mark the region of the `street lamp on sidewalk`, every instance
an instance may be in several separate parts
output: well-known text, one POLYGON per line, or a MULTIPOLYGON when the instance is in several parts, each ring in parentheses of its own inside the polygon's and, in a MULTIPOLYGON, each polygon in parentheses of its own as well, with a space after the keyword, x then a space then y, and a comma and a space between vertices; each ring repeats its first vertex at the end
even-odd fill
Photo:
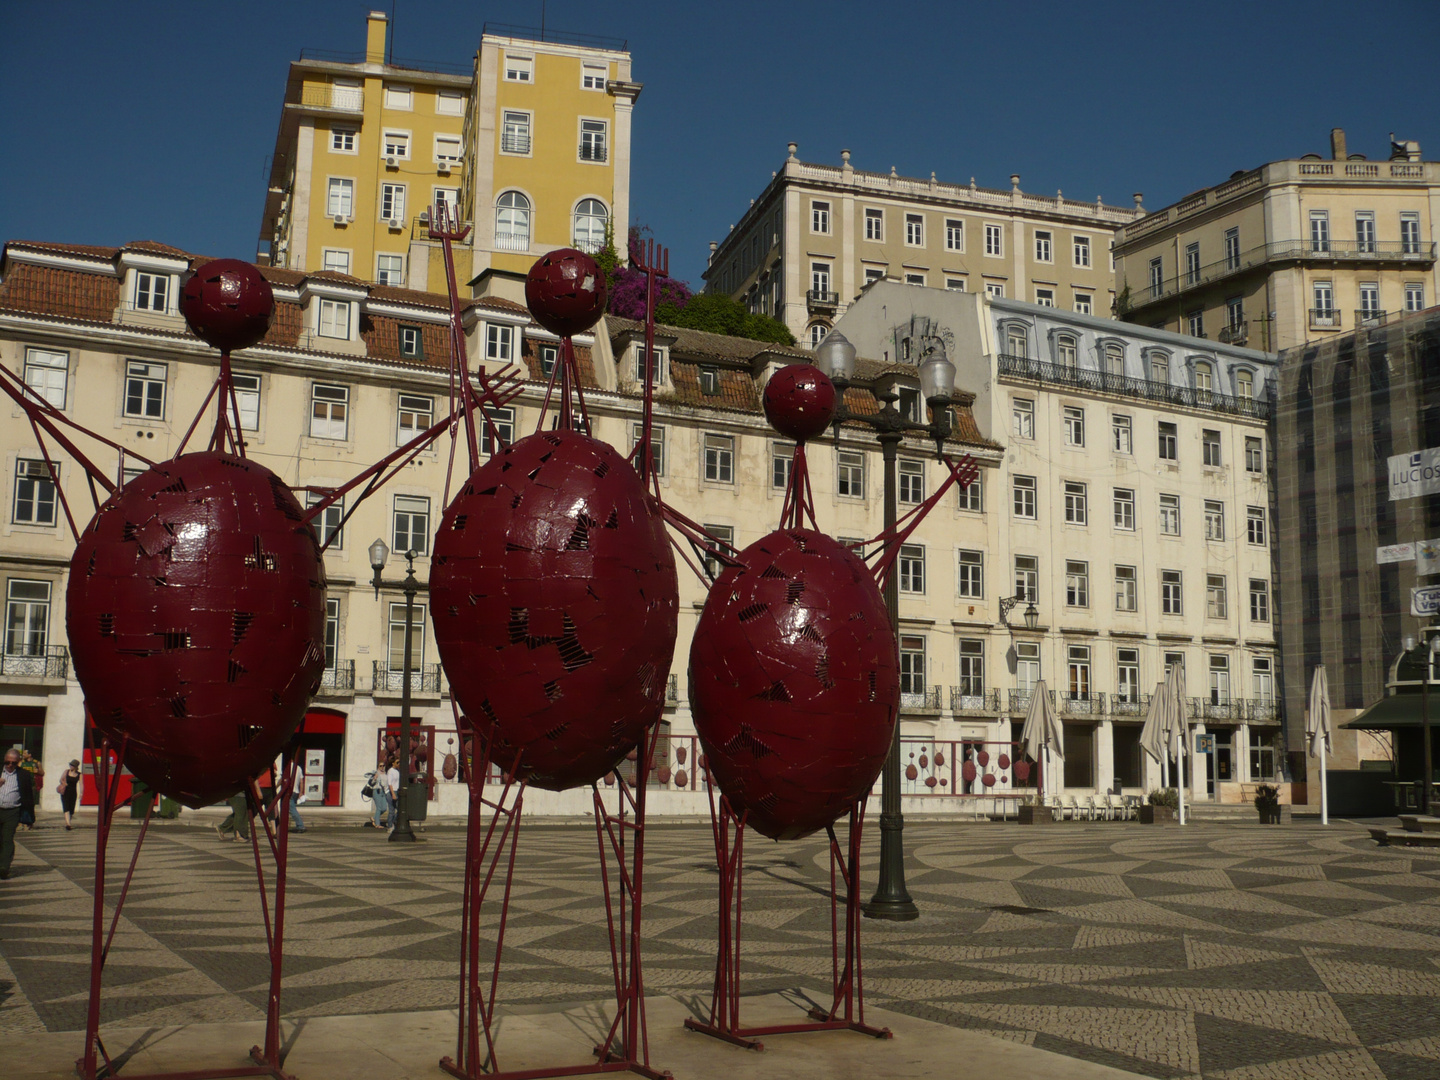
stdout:
MULTIPOLYGON (((1431 815, 1432 771, 1432 736, 1428 705, 1428 689, 1432 679, 1436 654, 1440 652, 1440 636, 1434 636, 1437 627, 1427 625, 1420 629, 1420 643, 1422 647, 1422 704, 1421 717, 1422 739, 1422 784, 1420 810, 1423 815, 1431 815)), ((1407 655, 1416 647, 1415 635, 1405 635, 1404 644, 1407 655)))
POLYGON ((408 789, 411 759, 411 680, 413 621, 414 600, 421 588, 414 575, 413 562, 417 552, 411 550, 404 553, 407 564, 406 576, 403 581, 387 581, 381 578, 391 552, 383 539, 376 539, 368 549, 373 572, 372 585, 378 600, 381 588, 401 590, 405 597, 405 632, 403 650, 401 729, 400 739, 401 765, 393 817, 394 825, 389 837, 391 842, 416 842, 418 838, 411 828, 408 806, 408 789))
MULTIPOLYGON (((956 370, 939 338, 924 339, 930 345, 918 370, 921 394, 933 412, 934 421, 927 424, 906 418, 895 406, 900 397, 892 379, 865 389, 882 404, 878 414, 853 413, 844 406, 845 394, 851 383, 856 357, 855 347, 838 331, 832 331, 816 351, 816 366, 830 378, 837 388, 839 400, 834 423, 838 448, 840 424, 854 421, 870 426, 880 444, 883 458, 884 524, 887 532, 895 527, 897 516, 897 449, 907 434, 922 434, 935 441, 938 457, 951 430, 949 408, 954 396, 956 370)), ((866 917, 906 922, 920 915, 905 885, 901 791, 901 735, 898 717, 890 749, 883 768, 880 832, 881 844, 879 878, 876 893, 863 908, 866 917)), ((898 638, 899 625, 898 578, 892 571, 884 586, 884 599, 892 627, 898 638)))

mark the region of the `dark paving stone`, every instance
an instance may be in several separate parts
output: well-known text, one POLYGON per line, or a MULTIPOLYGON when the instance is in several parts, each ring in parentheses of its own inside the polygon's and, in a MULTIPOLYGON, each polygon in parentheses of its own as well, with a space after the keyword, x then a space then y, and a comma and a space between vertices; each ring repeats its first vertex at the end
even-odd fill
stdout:
POLYGON ((1440 1063, 1433 1060, 1385 1051, 1371 1048, 1368 1052, 1388 1080, 1435 1080, 1440 1073, 1440 1063))
POLYGON ((1036 1035, 1033 1045, 1038 1048, 1078 1059, 1145 1076, 1157 1077, 1166 1079, 1192 1075, 1166 1066, 1157 1062, 1136 1058, 1042 1032, 1036 1035))
MULTIPOLYGON (((1362 1042, 1367 1046, 1420 1037, 1440 1038, 1440 999, 1397 995, 1362 995, 1334 994, 1334 1001, 1362 1042)), ((1440 1076, 1440 1064, 1432 1075, 1440 1076)))
POLYGON ((1276 1061, 1335 1052, 1349 1047, 1325 1040, 1226 1019, 1196 1012, 1195 1019, 1202 1075, 1276 1061))

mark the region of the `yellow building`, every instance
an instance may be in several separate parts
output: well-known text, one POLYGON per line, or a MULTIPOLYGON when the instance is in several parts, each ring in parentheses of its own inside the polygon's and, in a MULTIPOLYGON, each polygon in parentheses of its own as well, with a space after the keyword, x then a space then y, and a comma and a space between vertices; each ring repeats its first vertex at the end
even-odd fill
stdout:
POLYGON ((630 56, 622 42, 486 26, 470 73, 401 65, 386 57, 387 16, 382 12, 368 14, 365 56, 341 61, 305 56, 291 65, 261 224, 259 262, 301 271, 327 269, 392 286, 444 292, 444 264, 428 234, 429 207, 441 202, 451 205, 473 231, 455 253, 462 283, 490 270, 524 273, 540 253, 563 245, 598 250, 609 227, 622 238, 627 233, 631 112, 642 87, 630 81, 630 56))

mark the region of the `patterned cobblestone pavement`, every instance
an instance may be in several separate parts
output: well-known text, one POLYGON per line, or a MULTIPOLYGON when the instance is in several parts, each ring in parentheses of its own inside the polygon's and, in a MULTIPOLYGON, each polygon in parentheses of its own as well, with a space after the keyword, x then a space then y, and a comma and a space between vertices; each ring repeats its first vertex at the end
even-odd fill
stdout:
MULTIPOLYGON (((912 924, 865 924, 868 1000, 891 1009, 1156 1077, 1259 1078, 1432 1078, 1440 1076, 1440 852, 1376 848, 1356 825, 1148 827, 1121 823, 1068 824, 1041 829, 959 822, 907 826, 908 881, 923 917, 912 924)), ((432 829, 425 844, 399 850, 371 830, 321 826, 293 839, 284 1011, 295 1017, 454 1007, 463 835, 458 829, 432 829)), ((152 829, 107 969, 106 1022, 133 1026, 260 1019, 268 973, 249 850, 198 827, 152 829)), ((40 829, 22 836, 13 879, 0 885, 0 1040, 84 1027, 94 833, 40 829)), ((554 1004, 604 997, 611 978, 593 828, 536 824, 525 827, 514 892, 501 999, 510 1004, 554 1004)), ((828 858, 819 840, 771 845, 752 837, 747 849, 744 992, 800 988, 822 997, 829 975, 828 858)), ((647 841, 646 978, 648 991, 707 1001, 714 955, 716 877, 708 827, 655 824, 647 841)), ((122 874, 134 831, 121 829, 113 841, 111 863, 122 874)))

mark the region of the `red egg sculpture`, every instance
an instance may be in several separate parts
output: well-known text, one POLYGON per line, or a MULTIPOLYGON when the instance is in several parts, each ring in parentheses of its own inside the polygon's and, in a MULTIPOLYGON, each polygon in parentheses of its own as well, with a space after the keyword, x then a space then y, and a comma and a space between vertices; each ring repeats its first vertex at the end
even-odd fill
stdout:
POLYGON ((871 788, 890 748, 900 699, 896 643, 879 590, 864 563, 834 539, 812 530, 791 529, 774 532, 746 548, 713 584, 694 636, 690 657, 691 702, 696 727, 712 773, 736 813, 749 811, 748 824, 772 840, 800 838, 828 825, 871 788))
POLYGON ((827 375, 816 367, 796 363, 777 369, 767 383, 763 397, 764 412, 770 424, 783 435, 801 442, 823 436, 836 414, 837 390, 827 375))
POLYGON ((192 331, 210 345, 225 352, 246 348, 262 340, 270 327, 275 309, 273 290, 256 267, 240 260, 220 259, 199 266, 182 289, 179 303, 180 309, 192 331))
POLYGON ((579 433, 559 431, 525 437, 477 468, 443 516, 434 544, 430 589, 437 644, 455 696, 498 767, 509 769, 518 756, 517 775, 538 787, 557 790, 593 783, 612 771, 661 713, 677 632, 678 590, 674 560, 662 520, 653 512, 638 474, 613 447, 579 433))
POLYGON ((535 262, 527 275, 525 293, 527 305, 535 319, 544 327, 561 336, 569 336, 587 331, 596 324, 605 311, 607 292, 605 277, 598 264, 590 255, 574 249, 563 248, 547 253, 535 262))
POLYGON ((200 452, 159 464, 122 487, 101 507, 82 534, 71 562, 67 596, 67 628, 76 674, 97 727, 115 741, 126 740, 125 765, 150 787, 194 808, 227 798, 274 760, 299 723, 324 671, 326 575, 317 540, 290 488, 259 463, 219 452, 200 452))

